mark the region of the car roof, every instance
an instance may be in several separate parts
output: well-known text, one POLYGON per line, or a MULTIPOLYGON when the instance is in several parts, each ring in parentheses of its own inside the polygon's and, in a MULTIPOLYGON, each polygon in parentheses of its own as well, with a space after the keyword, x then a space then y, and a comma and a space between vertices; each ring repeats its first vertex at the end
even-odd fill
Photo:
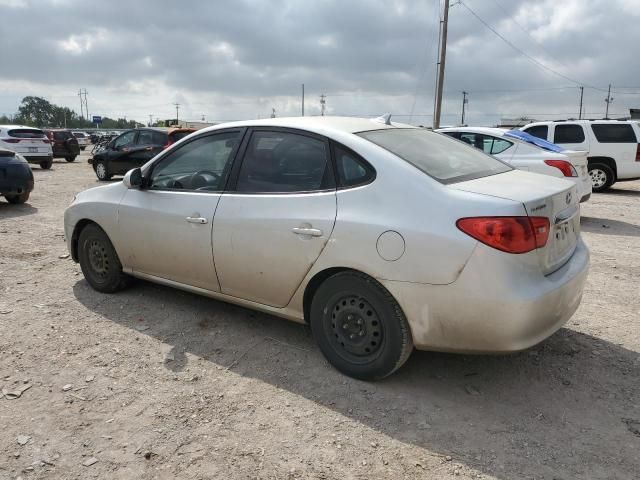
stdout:
POLYGON ((500 128, 494 127, 449 127, 436 130, 438 132, 460 132, 483 133, 492 135, 503 136, 508 130, 500 128))
POLYGON ((202 132, 213 131, 225 128, 238 127, 275 127, 300 129, 320 134, 325 134, 333 132, 348 133, 354 133, 366 131, 399 128, 420 128, 411 125, 392 122, 390 125, 376 119, 370 118, 344 117, 336 116, 310 116, 306 117, 286 117, 252 120, 223 123, 213 126, 198 130, 198 132, 202 132))
POLYGON ((18 128, 22 129, 24 128, 29 129, 42 130, 41 128, 24 125, 0 125, 0 129, 18 129, 18 128))

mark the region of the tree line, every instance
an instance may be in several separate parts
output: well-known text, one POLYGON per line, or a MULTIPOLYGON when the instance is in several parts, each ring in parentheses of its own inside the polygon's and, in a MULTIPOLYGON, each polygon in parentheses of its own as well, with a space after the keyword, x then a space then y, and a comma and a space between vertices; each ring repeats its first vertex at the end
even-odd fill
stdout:
MULTIPOLYGON (((45 99, 37 96, 27 96, 23 98, 16 115, 11 118, 4 115, 0 115, 0 124, 17 124, 31 126, 41 128, 47 127, 60 128, 76 128, 85 129, 96 128, 90 119, 86 119, 78 115, 74 110, 53 104, 45 99)), ((119 129, 134 128, 139 125, 133 120, 127 120, 123 118, 113 119, 106 117, 102 117, 102 122, 98 127, 102 129, 119 129)))

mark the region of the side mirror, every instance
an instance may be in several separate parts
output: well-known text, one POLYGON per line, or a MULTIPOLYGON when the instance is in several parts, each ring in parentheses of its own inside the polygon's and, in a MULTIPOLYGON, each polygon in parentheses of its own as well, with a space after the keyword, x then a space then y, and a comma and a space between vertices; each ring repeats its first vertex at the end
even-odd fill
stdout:
POLYGON ((142 178, 141 168, 135 168, 128 171, 123 178, 123 182, 125 186, 129 189, 140 188, 142 185, 143 176, 142 178))

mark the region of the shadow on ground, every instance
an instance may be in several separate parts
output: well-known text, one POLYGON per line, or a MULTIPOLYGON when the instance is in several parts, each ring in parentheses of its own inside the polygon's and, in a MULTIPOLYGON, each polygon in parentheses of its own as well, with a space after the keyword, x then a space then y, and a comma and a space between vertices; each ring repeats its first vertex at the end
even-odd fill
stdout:
MULTIPOLYGON (((38 209, 30 205, 28 202, 23 204, 11 204, 7 202, 4 198, 0 197, 0 220, 19 217, 30 215, 37 213, 38 209)), ((0 225, 0 230, 3 230, 2 225, 0 225)))
POLYGON ((625 196, 636 197, 640 197, 640 190, 636 190, 619 188, 614 187, 604 192, 607 195, 625 196))
POLYGON ((581 216, 581 230, 591 233, 607 235, 628 236, 636 237, 640 235, 640 226, 630 223, 618 220, 606 219, 593 217, 581 216))
POLYGON ((148 334, 172 346, 174 360, 166 360, 165 367, 180 372, 188 363, 189 353, 244 376, 257 379, 299 395, 401 442, 425 448, 434 453, 454 456, 457 461, 504 480, 514 478, 636 478, 640 468, 640 432, 640 354, 611 343, 565 328, 534 349, 510 356, 476 356, 415 352, 404 367, 388 379, 375 383, 357 381, 341 375, 328 365, 315 346, 307 327, 270 316, 183 292, 139 281, 129 290, 109 296, 96 293, 82 280, 74 284, 74 295, 84 306, 107 319, 132 329, 132 334, 148 334), (139 319, 144 317, 145 330, 140 332, 139 319), (599 465, 587 471, 585 465, 599 465))

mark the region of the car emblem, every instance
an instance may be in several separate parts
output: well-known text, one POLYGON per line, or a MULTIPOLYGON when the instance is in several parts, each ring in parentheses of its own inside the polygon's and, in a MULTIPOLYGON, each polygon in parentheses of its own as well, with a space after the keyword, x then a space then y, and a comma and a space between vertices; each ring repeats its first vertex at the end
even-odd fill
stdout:
POLYGON ((566 195, 565 201, 566 199, 566 204, 570 204, 571 202, 572 196, 571 192, 568 192, 566 195))

